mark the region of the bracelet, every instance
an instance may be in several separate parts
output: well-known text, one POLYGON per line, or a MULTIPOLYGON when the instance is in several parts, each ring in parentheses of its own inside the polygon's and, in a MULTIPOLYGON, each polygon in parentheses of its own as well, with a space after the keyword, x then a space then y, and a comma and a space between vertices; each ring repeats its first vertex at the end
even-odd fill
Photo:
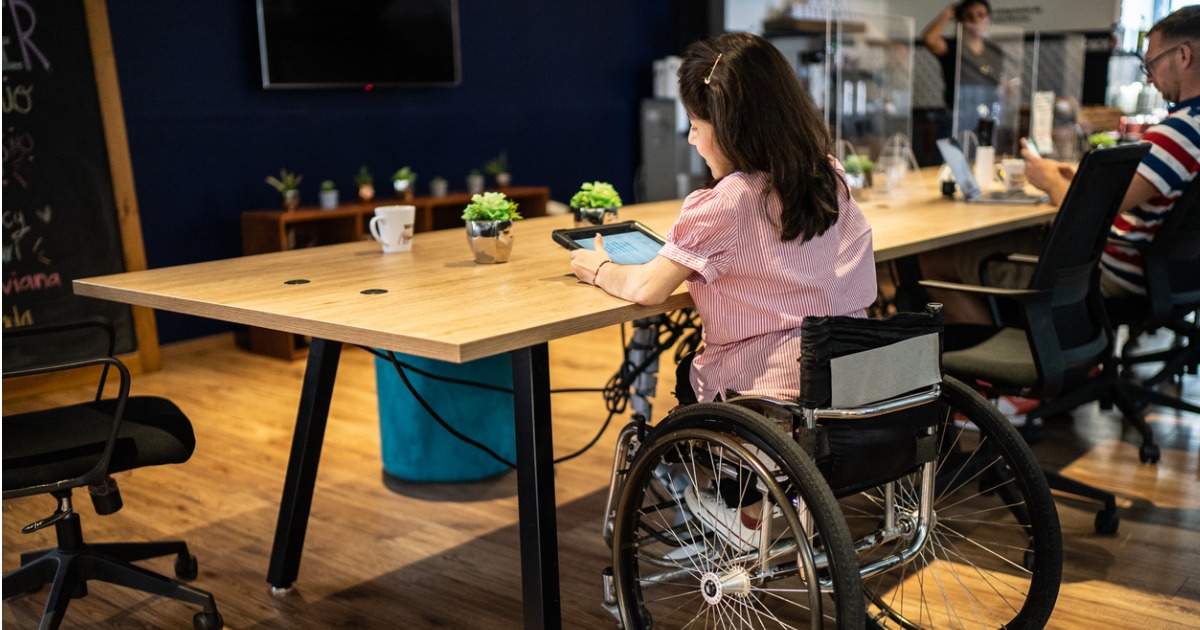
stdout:
POLYGON ((598 287, 598 276, 600 271, 604 265, 610 263, 612 260, 606 259, 600 263, 597 268, 595 273, 593 277, 593 285, 598 287))

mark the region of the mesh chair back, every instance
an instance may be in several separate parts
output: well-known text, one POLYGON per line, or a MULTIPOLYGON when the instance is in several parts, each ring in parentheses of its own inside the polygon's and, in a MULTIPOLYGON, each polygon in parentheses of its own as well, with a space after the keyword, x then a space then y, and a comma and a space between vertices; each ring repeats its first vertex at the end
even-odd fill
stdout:
POLYGON ((1179 314, 1200 308, 1200 219, 1200 176, 1197 176, 1185 190, 1165 219, 1145 255, 1148 292, 1154 302, 1152 306, 1154 319, 1165 321, 1179 314))
POLYGON ((1104 357, 1113 338, 1098 289, 1099 260, 1111 226, 1139 162, 1149 150, 1149 144, 1138 144, 1089 152, 1083 156, 1071 186, 1049 231, 1028 289, 1044 291, 1049 300, 1027 312, 1028 328, 1027 332, 1042 382, 1071 383, 1086 377, 1088 371, 1104 357))

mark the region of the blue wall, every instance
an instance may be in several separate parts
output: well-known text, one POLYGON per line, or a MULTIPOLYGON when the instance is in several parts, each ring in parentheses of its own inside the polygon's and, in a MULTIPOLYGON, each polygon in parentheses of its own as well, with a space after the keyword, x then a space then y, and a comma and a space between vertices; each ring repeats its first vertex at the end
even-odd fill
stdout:
MULTIPOLYGON (((462 82, 458 87, 372 91, 264 91, 261 86, 254 1, 248 0, 194 0, 153 3, 111 0, 107 1, 148 263, 151 268, 238 256, 241 252, 240 215, 245 209, 278 207, 279 195, 262 180, 282 167, 303 175, 302 194, 305 204, 315 204, 317 187, 324 178, 336 180, 344 200, 354 193, 352 177, 363 163, 386 185, 389 174, 408 164, 419 174, 418 191, 424 191, 431 176, 443 175, 454 189, 462 189, 466 173, 506 150, 515 185, 549 185, 552 199, 565 202, 584 180, 608 180, 631 200, 638 161, 638 105, 651 91, 651 61, 676 51, 670 3, 663 0, 606 0, 602 2, 459 0, 462 82)), ((165 343, 229 330, 228 324, 159 312, 159 339, 165 343)))

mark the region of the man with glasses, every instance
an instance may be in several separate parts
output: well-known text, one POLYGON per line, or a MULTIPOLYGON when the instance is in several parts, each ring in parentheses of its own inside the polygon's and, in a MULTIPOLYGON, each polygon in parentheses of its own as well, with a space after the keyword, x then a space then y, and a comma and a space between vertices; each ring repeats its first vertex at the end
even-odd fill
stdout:
MULTIPOLYGON (((1141 140, 1152 144, 1151 151, 1142 161, 1126 193, 1119 213, 1110 231, 1110 239, 1101 260, 1101 289, 1106 297, 1146 294, 1141 256, 1136 250, 1120 242, 1149 242, 1176 201, 1200 169, 1200 57, 1200 6, 1189 6, 1177 10, 1155 24, 1149 32, 1146 59, 1140 66, 1147 78, 1171 105, 1168 117, 1145 132, 1141 140)), ((1055 204, 1061 202, 1074 172, 1060 163, 1039 158, 1023 150, 1029 182, 1047 192, 1055 204)))
MULTIPOLYGON (((1200 55, 1200 6, 1189 6, 1174 11, 1149 30, 1146 59, 1141 68, 1170 105, 1168 118, 1148 128, 1141 138, 1152 145, 1127 190, 1101 261, 1101 289, 1106 298, 1146 294, 1142 260, 1137 250, 1119 243, 1150 242, 1177 199, 1200 171, 1200 55)), ((1039 253, 1043 232, 1028 231, 930 252, 919 257, 924 278, 957 282, 978 282, 977 264, 986 256, 998 252, 1039 253)), ((1041 158, 1023 148, 1027 181, 1047 193, 1054 205, 1062 202, 1074 175, 1074 168, 1057 161, 1041 158)), ((944 302, 946 322, 991 324, 991 317, 983 300, 965 293, 929 291, 933 299, 944 302)), ((994 285, 1015 287, 1026 286, 1029 277, 1001 277, 994 285)))

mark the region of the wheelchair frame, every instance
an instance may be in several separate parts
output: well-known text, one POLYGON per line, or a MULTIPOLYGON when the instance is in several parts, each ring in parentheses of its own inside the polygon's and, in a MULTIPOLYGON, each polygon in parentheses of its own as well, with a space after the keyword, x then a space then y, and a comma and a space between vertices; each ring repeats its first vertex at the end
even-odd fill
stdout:
POLYGON ((995 408, 967 386, 950 379, 887 399, 859 406, 810 408, 793 401, 761 396, 734 396, 723 402, 678 407, 654 428, 638 415, 618 434, 601 536, 614 552, 614 565, 604 570, 605 605, 623 628, 672 627, 642 596, 642 589, 675 583, 694 572, 694 587, 705 603, 696 607, 696 617, 679 621, 682 626, 704 615, 703 627, 766 627, 775 622, 772 611, 761 611, 782 594, 758 589, 774 580, 793 579, 807 587, 807 601, 797 594, 795 606, 808 610, 810 627, 1042 627, 1051 613, 1061 577, 1062 543, 1052 496, 1029 449, 995 408), (715 450, 739 460, 742 470, 727 466, 723 480, 736 479, 743 489, 750 478, 776 502, 762 501, 757 548, 726 555, 720 520, 705 522, 689 502, 704 491, 697 488, 654 493, 661 504, 670 504, 674 521, 693 522, 662 561, 639 557, 641 530, 650 532, 644 543, 653 547, 668 531, 644 527, 651 509, 628 504, 651 494, 649 488, 629 488, 631 471, 650 486, 649 464, 641 461, 648 450, 662 468, 673 448, 711 458, 715 450), (825 497, 798 501, 796 470, 815 465, 822 455, 821 429, 831 423, 856 422, 920 409, 937 410, 942 419, 919 430, 921 435, 944 443, 895 479, 836 497, 823 470, 817 486, 800 491, 825 497), (1002 519, 994 528, 1011 538, 1013 524, 1029 536, 1028 548, 1006 545, 1000 553, 1021 558, 995 558, 996 568, 972 568, 982 576, 940 576, 975 608, 996 610, 938 612, 937 622, 917 575, 940 562, 953 567, 967 558, 943 550, 974 530, 976 524, 957 530, 939 520, 939 514, 950 514, 957 506, 938 512, 939 492, 956 491, 978 483, 980 490, 962 499, 973 503, 997 496, 1000 500, 980 522, 1002 519), (876 507, 868 531, 849 534, 854 502, 876 507), (778 523, 784 531, 805 534, 775 541, 770 509, 789 517, 778 523), (988 442, 1001 453, 984 466, 969 464, 988 442), (758 443, 780 427, 796 448, 758 443), (634 558, 664 570, 648 578, 628 566, 634 558), (671 559, 691 547, 705 547, 683 564, 671 569, 671 559), (728 415, 713 404, 742 409, 723 421, 701 420, 702 414, 728 415), (1012 601, 1007 593, 968 593, 968 584, 978 581, 985 590, 1013 590, 1012 601), (941 471, 952 458, 966 454, 967 463, 957 462, 948 482, 941 471), (959 452, 961 439, 980 441, 977 451, 959 452), (905 584, 909 590, 921 590, 918 603, 905 602, 905 584), (735 606, 736 612, 718 612, 718 604, 735 606), (779 509, 787 495, 795 510, 779 509), (838 539, 844 536, 849 546, 838 551, 838 539), (618 520, 635 522, 618 532, 618 520), (952 434, 954 446, 944 444, 952 434), (832 509, 836 515, 815 512, 832 509))

